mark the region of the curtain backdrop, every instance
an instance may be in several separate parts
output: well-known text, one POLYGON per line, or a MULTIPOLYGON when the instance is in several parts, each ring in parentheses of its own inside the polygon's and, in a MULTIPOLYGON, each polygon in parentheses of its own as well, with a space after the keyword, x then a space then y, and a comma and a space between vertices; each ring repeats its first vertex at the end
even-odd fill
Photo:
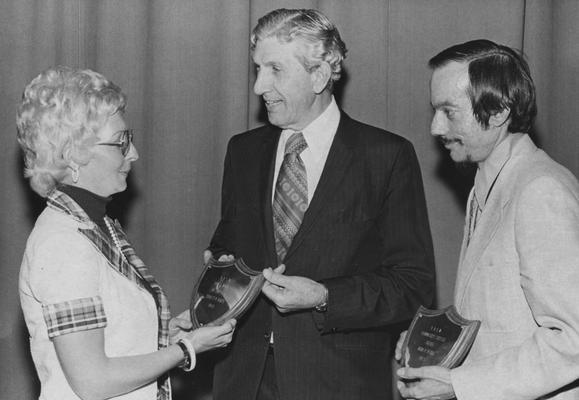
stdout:
MULTIPOLYGON (((15 137, 15 109, 25 85, 42 70, 57 63, 97 70, 122 87, 129 97, 126 119, 135 132, 135 142, 141 157, 134 165, 128 190, 115 198, 113 213, 121 219, 136 249, 168 293, 174 313, 187 309, 193 285, 201 271, 201 255, 218 221, 223 158, 230 136, 264 123, 260 102, 251 89, 256 75, 248 51, 248 36, 258 18, 274 8, 318 8, 336 23, 349 49, 343 82, 337 88, 337 100, 350 116, 397 133, 413 141, 422 168, 437 262, 439 306, 450 305, 463 226, 465 199, 472 180, 456 173, 446 153, 429 135, 430 112, 428 59, 447 46, 475 38, 486 38, 525 50, 538 88, 539 114, 533 138, 557 160, 579 175, 577 113, 579 98, 579 0, 394 0, 320 1, 292 0, 183 0, 161 1, 129 0, 0 0, 0 183, 0 294, 0 400, 35 399, 38 395, 38 384, 28 349, 28 336, 19 307, 17 286, 19 265, 27 237, 43 204, 22 178, 22 163, 15 137)), ((211 368, 210 359, 202 357, 195 373, 175 379, 177 397, 191 399, 207 398, 211 368)))

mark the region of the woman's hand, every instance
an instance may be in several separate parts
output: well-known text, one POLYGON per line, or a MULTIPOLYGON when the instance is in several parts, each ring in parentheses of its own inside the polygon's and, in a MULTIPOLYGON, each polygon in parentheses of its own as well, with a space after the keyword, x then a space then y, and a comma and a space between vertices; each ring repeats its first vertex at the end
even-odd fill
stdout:
MULTIPOLYGON (((71 333, 58 336, 53 339, 57 356, 67 380, 75 393, 82 398, 105 399, 127 393, 154 381, 157 377, 178 365, 182 360, 182 351, 173 345, 151 353, 132 356, 114 357, 108 357, 105 351, 105 341, 104 328, 100 328, 71 333)), ((176 341, 182 338, 188 339, 193 346, 196 354, 218 347, 223 347, 231 342, 237 320, 232 319, 219 326, 200 328, 192 331, 187 310, 171 320, 170 327, 172 334, 171 340, 176 341)))
POLYGON ((236 324, 236 319, 231 319, 218 326, 209 326, 198 328, 187 334, 184 337, 190 341, 194 348, 196 354, 201 353, 216 348, 224 347, 231 342, 236 324))
POLYGON ((172 318, 169 322, 169 338, 170 344, 175 344, 176 342, 184 337, 186 337, 187 333, 191 331, 193 326, 190 317, 190 310, 185 310, 177 316, 172 318))

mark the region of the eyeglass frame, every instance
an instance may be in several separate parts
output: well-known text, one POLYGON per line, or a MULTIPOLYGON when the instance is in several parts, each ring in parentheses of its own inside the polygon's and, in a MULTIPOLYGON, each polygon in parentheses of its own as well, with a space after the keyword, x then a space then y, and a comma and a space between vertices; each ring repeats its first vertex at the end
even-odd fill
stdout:
POLYGON ((121 136, 118 142, 99 142, 95 144, 102 145, 119 147, 121 154, 125 157, 127 156, 133 143, 133 129, 127 129, 116 132, 117 133, 121 132, 121 136))

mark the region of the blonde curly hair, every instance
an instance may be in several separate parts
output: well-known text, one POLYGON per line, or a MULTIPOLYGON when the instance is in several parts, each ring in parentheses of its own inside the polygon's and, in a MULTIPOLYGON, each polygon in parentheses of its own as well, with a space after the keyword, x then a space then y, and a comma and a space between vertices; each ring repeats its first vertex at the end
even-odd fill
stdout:
POLYGON ((107 118, 118 112, 124 113, 126 98, 120 88, 100 74, 88 69, 83 70, 62 66, 57 66, 44 71, 31 81, 25 88, 22 100, 17 109, 17 117, 18 141, 24 153, 25 167, 25 177, 29 178, 32 189, 44 198, 68 175, 67 169, 73 162, 84 166, 91 158, 89 149, 97 140, 97 132, 106 124, 107 118))

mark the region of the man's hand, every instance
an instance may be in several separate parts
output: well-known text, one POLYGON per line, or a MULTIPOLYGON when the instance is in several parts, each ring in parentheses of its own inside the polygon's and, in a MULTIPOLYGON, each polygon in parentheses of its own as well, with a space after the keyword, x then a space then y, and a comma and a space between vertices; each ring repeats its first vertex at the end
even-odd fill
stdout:
POLYGON ((297 276, 287 276, 283 275, 286 266, 282 264, 275 269, 268 268, 263 270, 263 274, 266 280, 261 291, 275 304, 277 309, 282 313, 292 312, 293 311, 312 308, 324 302, 326 294, 326 288, 321 284, 308 278, 297 276))
POLYGON ((399 379, 397 386, 402 397, 412 399, 445 400, 456 397, 452 386, 451 379, 450 369, 437 366, 426 366, 419 368, 400 368, 397 372, 399 379))
POLYGON ((402 347, 406 336, 408 331, 406 330, 401 333, 395 348, 395 357, 396 361, 400 363, 402 359, 402 347))

